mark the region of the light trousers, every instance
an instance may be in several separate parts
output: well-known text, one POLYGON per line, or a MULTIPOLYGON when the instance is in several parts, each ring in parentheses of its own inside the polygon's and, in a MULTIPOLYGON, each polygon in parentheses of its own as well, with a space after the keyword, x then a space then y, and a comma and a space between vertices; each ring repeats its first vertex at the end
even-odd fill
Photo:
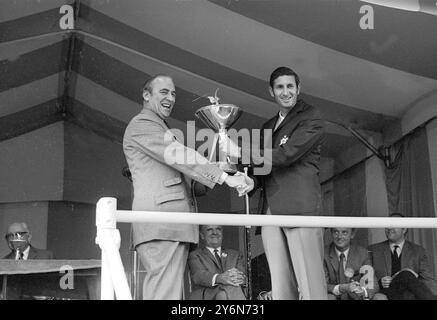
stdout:
POLYGON ((324 253, 323 238, 323 229, 319 228, 284 228, 272 226, 266 226, 262 228, 262 238, 265 251, 270 270, 272 289, 272 298, 275 300, 327 300, 327 287, 323 267, 323 257, 324 253))
POLYGON ((154 240, 140 244, 136 248, 137 252, 146 272, 143 284, 143 300, 181 300, 183 296, 184 280, 184 273, 187 261, 189 248, 189 244, 175 241, 159 240, 154 240))

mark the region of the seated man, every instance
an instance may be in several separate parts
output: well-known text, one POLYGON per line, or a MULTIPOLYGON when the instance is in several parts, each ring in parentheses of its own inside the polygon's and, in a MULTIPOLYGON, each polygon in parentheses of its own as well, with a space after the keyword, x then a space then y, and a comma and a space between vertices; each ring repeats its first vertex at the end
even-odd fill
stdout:
POLYGON ((332 235, 333 241, 329 246, 325 248, 324 257, 324 268, 328 291, 328 299, 333 300, 347 300, 352 299, 357 300, 378 299, 382 297, 376 293, 379 289, 369 257, 366 249, 357 245, 351 244, 351 240, 355 237, 355 229, 347 228, 331 228, 330 230, 332 235))
MULTIPOLYGON (((23 222, 19 223, 17 222, 10 225, 5 238, 7 242, 8 246, 12 251, 2 259, 19 260, 46 259, 53 259, 53 254, 49 251, 35 248, 30 243, 31 237, 32 237, 26 223, 23 222)), ((8 284, 7 289, 7 300, 14 300, 23 299, 23 292, 26 291, 26 286, 29 282, 20 275, 9 275, 6 283, 8 284)), ((5 294, 3 286, 3 277, 0 280, 1 299, 5 299, 6 294, 5 294)))
POLYGON ((30 243, 31 238, 31 234, 25 222, 18 223, 17 222, 10 225, 7 233, 5 237, 11 252, 2 259, 24 260, 37 259, 53 259, 53 255, 50 251, 34 248, 30 243))
MULTIPOLYGON (((429 265, 426 252, 424 248, 405 239, 405 236, 407 232, 407 228, 386 228, 385 232, 388 240, 369 246, 369 250, 373 256, 373 260, 376 276, 380 285, 382 293, 386 295, 388 299, 399 300, 419 299, 424 300, 435 300, 436 298, 431 289, 436 287, 436 283, 433 278, 433 274, 429 265)), ((402 217, 400 213, 395 213, 389 216, 396 217, 402 217)))
POLYGON ((192 251, 189 255, 188 262, 193 289, 189 299, 192 300, 245 300, 246 298, 241 287, 246 284, 246 277, 244 271, 244 260, 242 254, 235 250, 222 248, 222 227, 213 225, 200 226, 200 239, 204 241, 205 246, 192 251))

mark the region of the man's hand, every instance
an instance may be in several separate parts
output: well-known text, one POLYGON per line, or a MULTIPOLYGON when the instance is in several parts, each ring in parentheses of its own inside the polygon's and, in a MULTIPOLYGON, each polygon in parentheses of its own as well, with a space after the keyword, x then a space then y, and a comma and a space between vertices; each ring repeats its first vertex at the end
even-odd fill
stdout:
POLYGON ((246 185, 240 188, 237 188, 239 198, 240 197, 245 195, 249 192, 254 189, 254 183, 253 179, 252 179, 244 173, 240 172, 238 172, 234 175, 237 176, 243 176, 245 180, 245 183, 246 185))
POLYGON ((339 292, 342 293, 359 293, 363 290, 362 289, 359 283, 359 282, 353 281, 349 283, 340 284, 339 287, 339 292))
POLYGON ((224 182, 230 187, 238 189, 246 188, 247 187, 246 180, 244 175, 236 175, 232 176, 228 175, 224 182))
POLYGON ((218 275, 216 279, 216 283, 221 284, 227 285, 238 286, 245 284, 246 280, 244 273, 239 270, 235 268, 232 268, 218 275))
POLYGON ((390 276, 386 276, 382 278, 381 279, 381 283, 383 287, 384 288, 388 288, 390 285, 392 281, 392 277, 390 276))
POLYGON ((273 300, 272 295, 272 291, 265 292, 267 291, 262 291, 258 296, 258 300, 273 300))
POLYGON ((221 134, 219 138, 219 147, 222 152, 229 156, 234 158, 238 158, 241 157, 241 151, 240 147, 236 144, 225 134, 221 134))
POLYGON ((349 287, 349 292, 354 295, 354 299, 362 299, 365 297, 366 293, 363 287, 361 287, 360 283, 356 281, 352 281, 349 287))

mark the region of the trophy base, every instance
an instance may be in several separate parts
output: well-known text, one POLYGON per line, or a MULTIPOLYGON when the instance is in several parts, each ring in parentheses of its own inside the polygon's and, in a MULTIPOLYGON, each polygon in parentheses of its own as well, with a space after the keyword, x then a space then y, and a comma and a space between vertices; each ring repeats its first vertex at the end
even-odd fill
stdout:
POLYGON ((237 167, 235 164, 226 162, 214 162, 213 164, 217 165, 217 166, 225 172, 232 175, 233 174, 235 174, 238 170, 237 171, 237 167))

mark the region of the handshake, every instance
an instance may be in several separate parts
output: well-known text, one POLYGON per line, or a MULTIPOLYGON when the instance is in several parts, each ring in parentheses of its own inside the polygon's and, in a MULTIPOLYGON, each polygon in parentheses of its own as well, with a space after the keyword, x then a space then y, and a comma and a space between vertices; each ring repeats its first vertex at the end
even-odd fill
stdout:
POLYGON ((245 174, 241 172, 234 173, 236 174, 232 176, 228 175, 224 182, 230 187, 235 188, 238 192, 238 196, 240 197, 245 195, 249 192, 254 188, 254 181, 250 177, 245 174))
MULTIPOLYGON (((245 195, 249 192, 254 188, 254 181, 248 176, 242 172, 238 172, 233 176, 228 176, 224 182, 230 187, 236 188, 239 197, 245 195)), ((221 135, 220 134, 219 145, 220 150, 228 156, 235 158, 239 158, 241 155, 241 151, 239 147, 225 134, 221 135)))

